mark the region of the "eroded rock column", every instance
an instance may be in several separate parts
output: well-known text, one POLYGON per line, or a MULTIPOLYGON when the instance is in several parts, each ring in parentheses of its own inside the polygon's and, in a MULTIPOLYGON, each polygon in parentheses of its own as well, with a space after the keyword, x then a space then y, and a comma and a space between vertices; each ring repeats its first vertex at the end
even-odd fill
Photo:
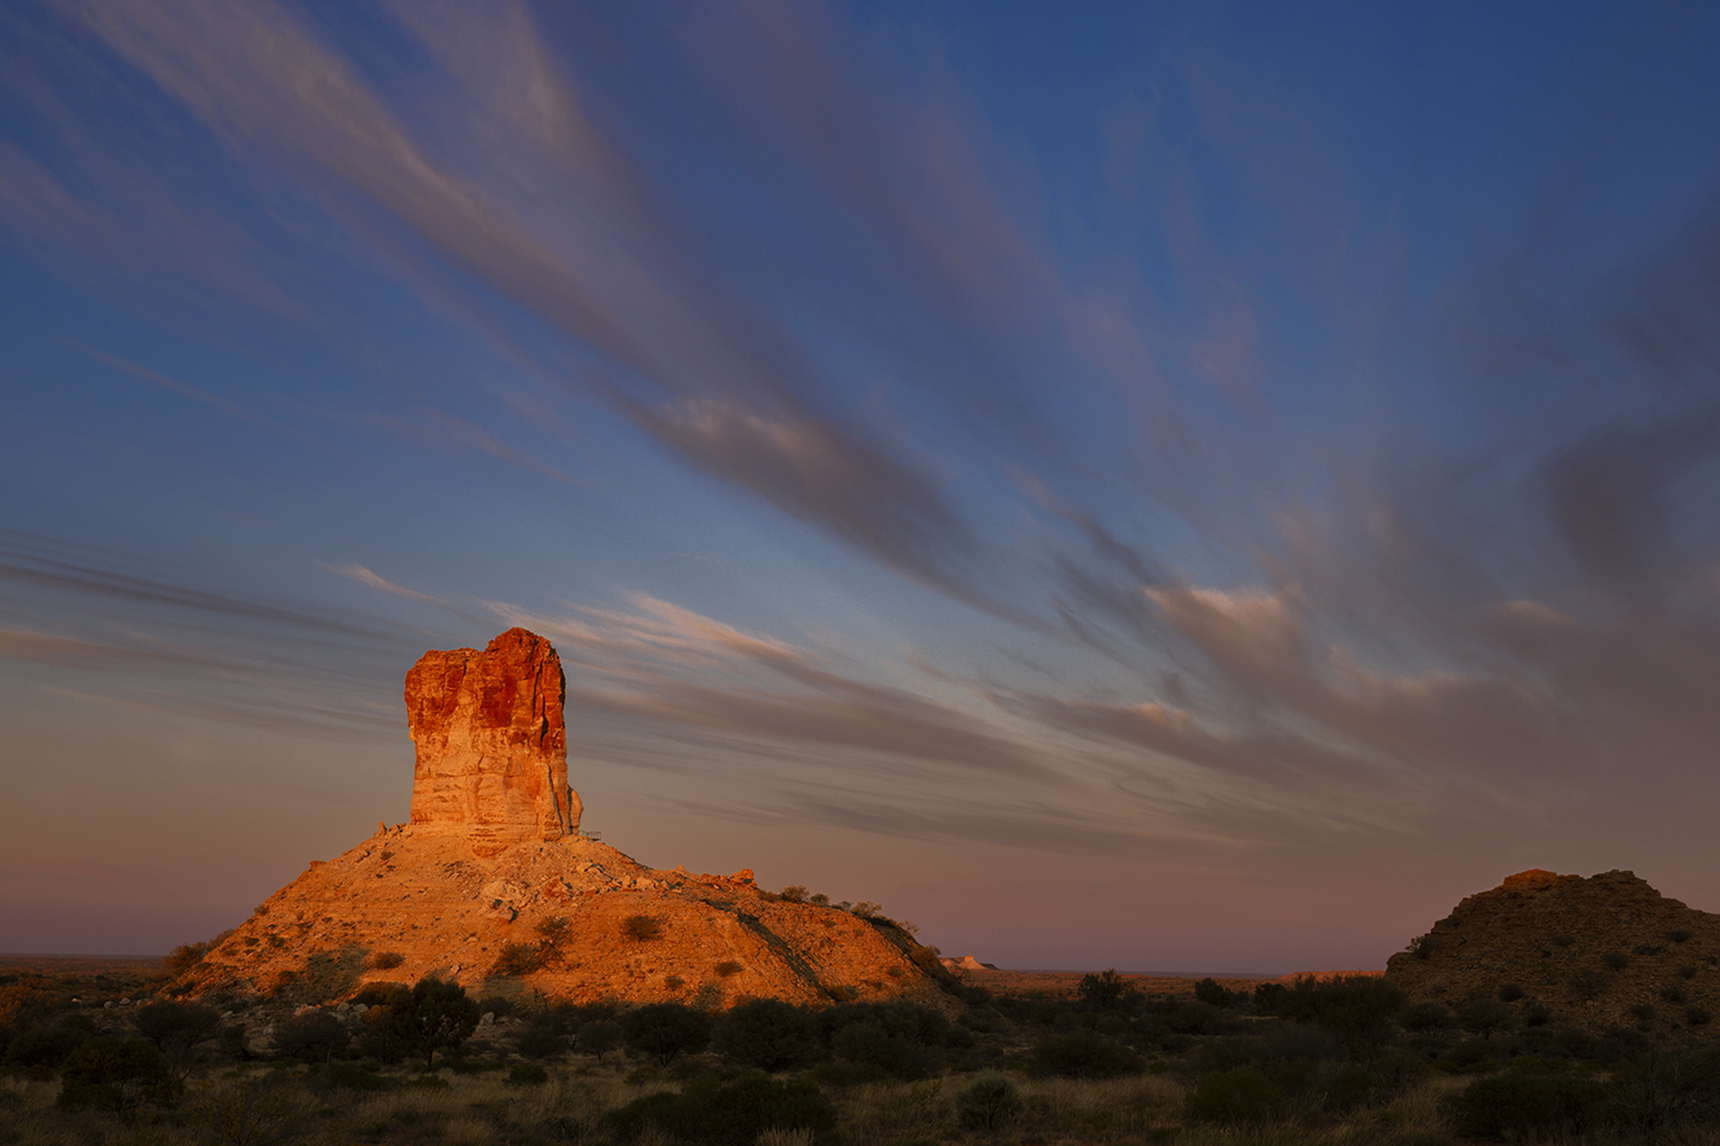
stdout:
POLYGON ((568 785, 564 717, 565 680, 556 651, 546 639, 517 626, 498 636, 482 652, 469 648, 427 652, 408 673, 404 687, 410 734, 417 748, 410 821, 464 831, 479 855, 493 854, 521 841, 558 839, 577 831, 582 804, 568 785))

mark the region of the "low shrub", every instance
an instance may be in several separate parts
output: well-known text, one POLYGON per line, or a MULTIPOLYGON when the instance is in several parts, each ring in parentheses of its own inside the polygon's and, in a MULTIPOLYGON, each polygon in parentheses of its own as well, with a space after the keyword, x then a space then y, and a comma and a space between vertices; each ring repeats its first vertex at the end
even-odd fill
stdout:
POLYGON ((314 1064, 304 1075, 305 1084, 318 1093, 341 1090, 365 1093, 385 1092, 398 1088, 400 1082, 396 1079, 379 1073, 360 1064, 340 1061, 314 1064))
POLYGON ((648 1126, 675 1138, 718 1146, 752 1146, 767 1131, 798 1130, 817 1135, 829 1132, 836 1123, 836 1109, 818 1087, 805 1079, 781 1082, 760 1076, 745 1077, 725 1084, 709 1075, 694 1079, 682 1093, 660 1092, 637 1099, 611 1114, 605 1121, 618 1138, 639 1139, 648 1126))
POLYGON ((621 922, 621 933, 627 938, 637 942, 648 942, 660 938, 663 933, 663 922, 656 917, 644 914, 633 914, 621 922))
POLYGON ((1101 1009, 1111 1009, 1121 1006, 1128 994, 1128 984, 1115 969, 1109 969, 1101 973, 1083 975, 1078 988, 1078 995, 1083 1003, 1101 1009))
POLYGON ((400 966, 406 961, 403 953, 391 951, 373 952, 368 961, 369 968, 380 970, 389 970, 400 966))
POLYGON ((1445 1096, 1440 1107, 1458 1136, 1515 1140, 1584 1134, 1597 1120, 1605 1095, 1601 1086, 1592 1079, 1548 1063, 1523 1059, 1496 1075, 1479 1078, 1463 1091, 1445 1096))
POLYGON ((83 1042, 67 1059, 61 1069, 62 1087, 56 1103, 64 1109, 98 1108, 114 1114, 124 1121, 130 1122, 144 1106, 171 1107, 184 1090, 160 1051, 149 1040, 96 1037, 83 1042))
POLYGON ((642 1005, 624 1015, 621 1024, 629 1051, 656 1060, 659 1065, 666 1066, 681 1053, 700 1051, 709 1043, 712 1031, 712 1020, 705 1013, 679 1003, 667 1002, 642 1005))
POLYGON ((1286 1089, 1253 1065, 1207 1074, 1201 1078, 1185 1100, 1184 1118, 1187 1122, 1226 1125, 1260 1125, 1282 1119, 1289 1111, 1289 1097, 1286 1089))
POLYGON ((350 1042, 349 1028, 328 1010, 316 1009, 294 1017, 277 1025, 273 1041, 277 1054, 308 1064, 318 1062, 327 1063, 350 1042))
POLYGON ((1036 1042, 1032 1052, 1034 1066, 1043 1074, 1089 1079, 1106 1078, 1138 1073, 1144 1069, 1144 1061, 1132 1050, 1092 1030, 1079 1030, 1066 1034, 1051 1035, 1036 1042))
POLYGON ((497 976, 518 977, 535 973, 544 967, 547 953, 542 944, 505 943, 492 968, 491 974, 497 976))
POLYGON ((804 1067, 816 1061, 822 1052, 816 1017, 803 1008, 777 999, 759 999, 740 1004, 725 1014, 716 1027, 713 1046, 733 1063, 774 1073, 804 1067))
POLYGON ((508 1084, 517 1086, 530 1085, 540 1085, 549 1082, 549 1074, 541 1064, 534 1062, 521 1062, 513 1066, 506 1080, 508 1084))
POLYGON ((1025 1105, 1013 1084, 1002 1074, 995 1072, 986 1072, 979 1075, 957 1095, 956 1106, 958 1121, 962 1129, 975 1132, 992 1133, 1005 1129, 1024 1111, 1025 1105))

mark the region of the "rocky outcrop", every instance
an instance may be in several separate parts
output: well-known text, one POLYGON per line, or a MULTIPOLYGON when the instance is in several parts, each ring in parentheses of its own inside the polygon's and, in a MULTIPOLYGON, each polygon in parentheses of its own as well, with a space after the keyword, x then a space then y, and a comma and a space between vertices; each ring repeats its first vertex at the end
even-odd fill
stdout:
POLYGON ((1602 1030, 1614 1025, 1713 1034, 1720 1019, 1720 918, 1666 897, 1629 871, 1610 871, 1587 878, 1534 869, 1506 878, 1500 887, 1462 899, 1451 914, 1389 961, 1386 976, 1418 1002, 1439 1002, 1453 1007, 1473 997, 1506 998, 1524 1020, 1602 1030))
POLYGON ((482 652, 470 648, 426 652, 407 674, 404 691, 409 733, 417 748, 410 821, 427 829, 444 828, 462 833, 479 855, 491 855, 524 840, 557 840, 577 832, 582 805, 568 784, 563 713, 565 681, 557 654, 547 640, 517 626, 495 638, 482 652))
POLYGON ((726 876, 653 869, 577 830, 581 804, 567 787, 562 672, 547 640, 515 628, 478 650, 426 653, 405 681, 409 728, 417 747, 410 823, 388 827, 331 861, 314 861, 300 877, 268 898, 244 924, 217 940, 201 964, 186 974, 191 991, 255 990, 286 1002, 307 1003, 349 997, 371 981, 409 982, 434 974, 487 993, 531 991, 566 1000, 683 1001, 715 1009, 752 996, 803 1002, 907 996, 938 1003, 950 978, 932 949, 886 918, 788 900, 757 887, 750 869, 726 876))

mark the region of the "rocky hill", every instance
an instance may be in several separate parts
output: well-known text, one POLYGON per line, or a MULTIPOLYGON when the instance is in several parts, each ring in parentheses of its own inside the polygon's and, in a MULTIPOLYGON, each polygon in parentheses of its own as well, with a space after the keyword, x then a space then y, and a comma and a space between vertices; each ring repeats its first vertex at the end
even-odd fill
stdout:
POLYGON ((186 977, 194 992, 239 988, 304 1003, 347 997, 371 981, 411 981, 433 974, 488 992, 534 991, 580 1003, 607 997, 636 1002, 678 1000, 715 1008, 752 996, 799 1002, 908 996, 934 1002, 949 979, 935 952, 888 919, 863 917, 837 907, 788 901, 756 886, 750 869, 728 876, 653 869, 578 831, 582 803, 567 783, 563 672, 549 641, 516 627, 485 648, 428 652, 407 675, 405 699, 416 756, 410 823, 387 828, 329 862, 314 861, 300 877, 268 898, 244 924, 219 939, 186 977))
POLYGON ((1507 878, 1500 887, 1462 899, 1453 912, 1389 961, 1386 976, 1418 1002, 1440 1002, 1452 1007, 1477 996, 1509 1002, 1522 1019, 1600 1030, 1616 1025, 1665 1032, 1716 1033, 1713 1018, 1720 1013, 1720 917, 1665 897, 1630 871, 1610 871, 1586 878, 1533 869, 1507 878))

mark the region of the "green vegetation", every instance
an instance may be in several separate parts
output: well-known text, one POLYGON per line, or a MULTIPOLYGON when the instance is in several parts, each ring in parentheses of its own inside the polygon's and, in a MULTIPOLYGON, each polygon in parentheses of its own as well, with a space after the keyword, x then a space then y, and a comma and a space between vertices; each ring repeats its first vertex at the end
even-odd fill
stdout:
POLYGON ((193 1001, 164 997, 167 981, 0 975, 0 1144, 139 1141, 166 1146, 332 1146, 336 1143, 731 1144, 738 1146, 997 1143, 1390 1144, 1397 1146, 1491 1140, 1610 1144, 1711 1141, 1720 1129, 1720 1051, 1677 994, 1692 980, 1670 962, 1654 1003, 1640 1002, 1637 1025, 1587 1032, 1535 995, 1532 981, 1495 984, 1473 996, 1411 1006, 1389 982, 1367 976, 1263 984, 1251 993, 1208 978, 1177 994, 1145 995, 1115 971, 1086 976, 1073 996, 999 995, 963 986, 941 1006, 844 1001, 813 1007, 756 999, 719 1013, 677 1003, 567 1005, 519 989, 475 1000, 454 983, 372 984, 342 1005, 307 1006, 239 994, 193 1001))

